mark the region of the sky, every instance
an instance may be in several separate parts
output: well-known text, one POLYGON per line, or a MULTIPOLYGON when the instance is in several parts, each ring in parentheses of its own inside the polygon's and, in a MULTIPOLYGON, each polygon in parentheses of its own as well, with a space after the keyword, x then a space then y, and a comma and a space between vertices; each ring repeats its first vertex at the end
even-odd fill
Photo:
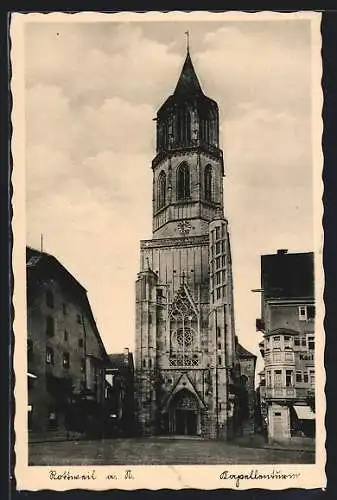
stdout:
POLYGON ((27 23, 25 29, 26 206, 27 244, 39 249, 43 233, 44 250, 56 256, 86 289, 101 336, 108 352, 120 352, 125 346, 134 351, 135 331, 135 282, 139 266, 139 240, 151 238, 152 210, 152 179, 151 162, 155 154, 155 116, 157 110, 174 89, 186 55, 185 31, 189 29, 191 58, 205 94, 218 101, 220 114, 220 144, 224 152, 225 169, 224 190, 225 214, 229 221, 232 251, 236 332, 243 346, 258 355, 260 336, 255 329, 255 318, 260 316, 260 294, 250 291, 260 287, 260 256, 285 248, 292 252, 313 250, 312 160, 311 153, 311 58, 309 21, 300 20, 258 21, 187 22, 27 23))

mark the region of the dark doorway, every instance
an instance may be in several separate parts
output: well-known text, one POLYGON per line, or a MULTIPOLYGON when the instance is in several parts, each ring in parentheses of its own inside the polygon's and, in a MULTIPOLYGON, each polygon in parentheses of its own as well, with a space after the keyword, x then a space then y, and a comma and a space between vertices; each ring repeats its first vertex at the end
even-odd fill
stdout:
POLYGON ((190 391, 183 389, 176 394, 171 403, 169 415, 169 427, 170 433, 177 435, 188 436, 197 435, 198 433, 199 407, 197 399, 190 391))
POLYGON ((181 435, 196 435, 197 431, 197 416, 194 411, 188 410, 181 410, 177 409, 175 413, 176 417, 176 434, 181 435))

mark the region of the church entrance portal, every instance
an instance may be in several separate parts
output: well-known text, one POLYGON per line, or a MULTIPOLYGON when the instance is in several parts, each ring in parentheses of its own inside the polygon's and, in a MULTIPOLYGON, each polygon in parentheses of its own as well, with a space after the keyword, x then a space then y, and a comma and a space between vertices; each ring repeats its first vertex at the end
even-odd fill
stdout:
POLYGON ((180 390, 175 396, 170 404, 169 417, 169 429, 171 434, 189 436, 198 434, 200 423, 200 415, 198 402, 195 396, 189 390, 180 390))
POLYGON ((181 435, 196 435, 197 431, 197 415, 193 412, 189 410, 179 410, 177 409, 175 413, 176 421, 176 434, 181 435))

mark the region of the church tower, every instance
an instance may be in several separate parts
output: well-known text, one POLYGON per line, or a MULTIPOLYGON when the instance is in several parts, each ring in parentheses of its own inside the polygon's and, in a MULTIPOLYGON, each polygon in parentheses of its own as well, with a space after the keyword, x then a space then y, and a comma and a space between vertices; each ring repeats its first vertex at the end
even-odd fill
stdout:
POLYGON ((231 255, 227 221, 224 216, 223 195, 224 164, 222 151, 219 146, 219 112, 217 103, 204 94, 194 69, 188 49, 187 54, 175 91, 158 110, 156 120, 156 155, 152 163, 153 179, 153 238, 140 242, 140 270, 136 283, 136 348, 135 357, 136 417, 140 432, 144 435, 166 434, 197 435, 213 439, 227 439, 232 433, 235 411, 231 389, 235 381, 235 343, 231 255))

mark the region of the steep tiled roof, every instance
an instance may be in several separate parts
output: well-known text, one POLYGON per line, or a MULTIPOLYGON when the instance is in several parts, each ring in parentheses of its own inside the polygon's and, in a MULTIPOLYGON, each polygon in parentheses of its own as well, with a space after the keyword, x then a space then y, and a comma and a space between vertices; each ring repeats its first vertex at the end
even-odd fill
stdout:
POLYGON ((57 277, 62 279, 67 285, 68 290, 72 290, 80 300, 88 315, 98 342, 101 347, 105 359, 107 362, 107 354, 96 323, 87 294, 86 290, 74 276, 63 266, 59 260, 52 255, 26 246, 26 259, 27 285, 39 279, 44 279, 48 277, 57 277))
POLYGON ((59 270, 62 274, 82 291, 80 292, 86 291, 85 289, 73 275, 63 266, 59 260, 52 255, 48 253, 37 250, 30 247, 26 247, 26 265, 27 271, 38 270, 43 272, 47 272, 47 269, 51 270, 53 266, 59 270))
POLYGON ((238 353, 239 358, 256 358, 257 356, 246 349, 239 343, 238 342, 236 349, 237 355, 238 353))

